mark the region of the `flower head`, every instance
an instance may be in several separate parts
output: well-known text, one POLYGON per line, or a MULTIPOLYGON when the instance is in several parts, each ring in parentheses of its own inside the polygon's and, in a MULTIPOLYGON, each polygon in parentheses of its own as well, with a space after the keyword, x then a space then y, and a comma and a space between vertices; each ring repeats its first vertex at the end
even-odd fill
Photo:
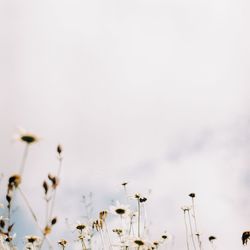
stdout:
POLYGON ((182 206, 181 209, 182 209, 184 213, 190 211, 191 210, 191 206, 182 206))
POLYGON ((60 239, 62 240, 58 241, 58 244, 64 248, 66 247, 67 243, 68 242, 64 239, 60 239))
POLYGON ((23 129, 19 129, 19 131, 18 135, 15 136, 15 139, 22 142, 29 144, 31 144, 39 141, 40 138, 34 134, 26 131, 23 129))
POLYGON ((214 242, 212 241, 216 240, 216 237, 214 236, 209 236, 209 238, 208 238, 210 242, 214 242))
POLYGON ((39 246, 41 242, 41 238, 37 236, 33 235, 27 235, 29 236, 25 236, 26 244, 28 245, 32 245, 39 246))
POLYGON ((194 198, 195 198, 196 194, 195 196, 195 193, 191 193, 190 192, 189 197, 194 198))
POLYGON ((243 231, 242 237, 242 241, 243 245, 247 245, 247 242, 250 238, 250 231, 245 231, 244 233, 243 231))
POLYGON ((130 212, 129 207, 128 205, 120 204, 120 202, 118 201, 116 201, 116 205, 115 206, 111 206, 110 208, 110 212, 114 214, 122 216, 126 216, 129 215, 130 212))

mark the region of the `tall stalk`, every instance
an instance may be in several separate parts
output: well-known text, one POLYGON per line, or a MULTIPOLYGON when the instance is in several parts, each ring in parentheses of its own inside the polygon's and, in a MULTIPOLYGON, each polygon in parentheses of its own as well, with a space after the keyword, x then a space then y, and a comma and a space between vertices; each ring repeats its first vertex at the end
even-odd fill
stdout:
POLYGON ((187 250, 191 249, 189 247, 188 232, 188 228, 186 218, 186 210, 184 210, 184 220, 186 235, 186 240, 187 250))

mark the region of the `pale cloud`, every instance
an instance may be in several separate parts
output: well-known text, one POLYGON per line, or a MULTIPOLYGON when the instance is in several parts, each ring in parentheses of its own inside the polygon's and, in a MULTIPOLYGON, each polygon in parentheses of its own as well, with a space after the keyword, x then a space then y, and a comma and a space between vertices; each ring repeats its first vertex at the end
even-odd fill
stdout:
POLYGON ((79 205, 82 193, 94 191, 97 206, 104 207, 120 192, 120 183, 128 179, 131 191, 152 192, 149 208, 155 232, 166 228, 176 236, 175 249, 183 249, 184 233, 180 207, 189 202, 187 195, 190 191, 198 194, 198 213, 201 230, 205 238, 210 234, 218 234, 218 248, 231 250, 240 249, 240 236, 242 231, 248 229, 247 219, 250 206, 248 199, 249 129, 248 99, 249 85, 249 52, 250 36, 248 31, 250 6, 248 1, 171 1, 138 1, 46 1, 40 2, 28 1, 24 3, 0 1, 0 27, 1 75, 0 110, 2 119, 1 148, 3 153, 0 162, 7 176, 17 169, 23 148, 18 144, 8 143, 16 127, 20 125, 39 134, 43 139, 31 149, 24 178, 30 179, 25 188, 34 202, 37 212, 42 202, 41 182, 48 172, 56 172, 57 163, 55 149, 57 143, 63 143, 65 150, 65 155, 61 189, 58 193, 58 213, 63 217, 81 215, 83 208, 79 205))

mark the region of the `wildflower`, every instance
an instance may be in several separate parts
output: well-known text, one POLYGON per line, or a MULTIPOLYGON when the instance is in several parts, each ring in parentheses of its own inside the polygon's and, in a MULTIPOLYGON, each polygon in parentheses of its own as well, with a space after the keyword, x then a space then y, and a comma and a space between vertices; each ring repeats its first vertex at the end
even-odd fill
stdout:
POLYGON ((120 238, 121 234, 122 236, 123 230, 119 228, 117 229, 113 229, 112 231, 118 235, 120 238))
POLYGON ((209 236, 209 238, 208 238, 210 242, 212 242, 217 238, 214 236, 209 236))
POLYGON ((59 183, 59 179, 55 176, 53 176, 50 174, 48 174, 48 179, 50 180, 52 184, 52 188, 55 189, 57 188, 55 187, 57 187, 59 183))
POLYGON ((147 201, 147 198, 143 197, 138 199, 140 200, 139 201, 142 203, 147 201))
POLYGON ((43 231, 43 234, 46 235, 50 234, 51 232, 51 227, 47 225, 47 227, 46 225, 43 231))
POLYGON ((111 206, 110 209, 111 213, 116 214, 121 216, 125 216, 129 214, 130 210, 129 211, 129 207, 130 206, 121 204, 119 203, 121 202, 117 201, 115 206, 111 206))
POLYGON ((130 240, 132 247, 136 247, 135 248, 143 250, 147 250, 152 248, 152 244, 151 244, 143 239, 139 237, 133 237, 135 238, 131 238, 130 240))
POLYGON ((16 139, 22 142, 29 144, 31 144, 39 141, 39 139, 35 134, 28 132, 24 131, 26 130, 20 129, 19 128, 19 133, 16 137, 16 139))
POLYGON ((242 243, 243 245, 247 245, 247 242, 250 238, 250 231, 245 231, 244 233, 243 231, 242 238, 242 243))
POLYGON ((181 208, 184 212, 184 213, 191 210, 191 207, 189 206, 182 206, 181 208))
POLYGON ((189 197, 194 198, 195 198, 196 194, 195 196, 195 193, 191 193, 190 192, 189 197))
POLYGON ((108 213, 107 211, 101 211, 99 214, 99 216, 100 220, 105 221, 106 218, 108 213))
POLYGON ((43 184, 44 191, 45 195, 47 195, 49 188, 49 187, 46 181, 44 181, 43 184))
POLYGON ((132 242, 134 242, 134 244, 138 245, 136 246, 141 246, 145 245, 144 241, 140 239, 136 239, 132 242))
POLYGON ((95 230, 99 231, 103 229, 103 221, 101 220, 95 220, 92 224, 92 229, 97 229, 95 230))
POLYGON ((60 156, 62 152, 62 147, 63 146, 59 145, 57 147, 57 152, 60 156))
POLYGON ((62 240, 58 241, 58 244, 62 246, 64 250, 65 246, 66 248, 67 243, 68 242, 64 239, 60 239, 62 240))
POLYGON ((14 175, 9 178, 9 183, 8 184, 9 188, 14 187, 18 187, 21 182, 21 176, 19 175, 14 175))
POLYGON ((76 226, 76 230, 77 229, 82 232, 86 227, 87 226, 83 224, 79 224, 76 226))
POLYGON ((141 195, 138 193, 136 193, 134 197, 136 199, 140 199, 141 195))
POLYGON ((161 238, 165 240, 166 238, 167 240, 168 236, 164 234, 164 235, 161 236, 161 238))
POLYGON ((57 222, 57 218, 55 216, 51 221, 51 225, 55 225, 57 222))
POLYGON ((34 248, 34 246, 38 247, 41 243, 42 242, 40 237, 33 235, 27 235, 29 236, 25 236, 26 243, 26 247, 33 246, 34 248))

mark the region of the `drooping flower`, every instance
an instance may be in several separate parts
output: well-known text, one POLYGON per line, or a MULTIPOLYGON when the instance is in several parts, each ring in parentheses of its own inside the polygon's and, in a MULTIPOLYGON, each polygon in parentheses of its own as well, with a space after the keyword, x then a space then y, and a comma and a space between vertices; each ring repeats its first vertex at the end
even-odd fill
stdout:
POLYGON ((243 245, 247 245, 247 242, 250 238, 250 231, 245 231, 244 233, 243 231, 242 238, 242 243, 243 245))

